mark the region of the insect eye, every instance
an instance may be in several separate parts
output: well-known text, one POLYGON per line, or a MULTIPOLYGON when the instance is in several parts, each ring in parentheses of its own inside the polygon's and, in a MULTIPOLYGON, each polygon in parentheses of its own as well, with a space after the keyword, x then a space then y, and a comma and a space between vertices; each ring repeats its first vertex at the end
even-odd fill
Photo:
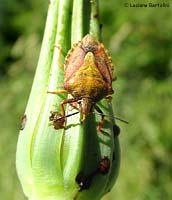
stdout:
POLYGON ((85 45, 82 46, 83 50, 87 53, 88 52, 92 52, 93 54, 96 50, 96 46, 95 46, 92 44, 86 44, 88 45, 83 46, 85 45))
POLYGON ((89 52, 90 50, 90 48, 88 47, 83 47, 83 48, 85 52, 89 52))

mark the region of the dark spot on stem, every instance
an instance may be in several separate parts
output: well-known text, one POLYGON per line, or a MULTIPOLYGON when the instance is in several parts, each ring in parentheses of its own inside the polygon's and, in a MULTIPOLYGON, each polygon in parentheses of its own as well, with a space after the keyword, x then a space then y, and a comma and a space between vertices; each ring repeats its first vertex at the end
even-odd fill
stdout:
POLYGON ((115 159, 115 151, 113 151, 112 160, 113 161, 115 161, 116 157, 115 159))
POLYGON ((110 161, 108 157, 106 155, 100 162, 99 168, 99 172, 102 174, 107 174, 109 172, 110 166, 110 161))
POLYGON ((98 13, 96 13, 92 16, 95 18, 98 18, 98 13))
POLYGON ((79 186, 79 192, 81 192, 83 190, 89 189, 93 178, 97 175, 99 174, 103 174, 104 175, 108 173, 110 168, 110 161, 108 157, 106 156, 103 157, 105 158, 102 158, 97 169, 88 175, 87 176, 82 172, 81 172, 77 175, 75 180, 79 186))
POLYGON ((103 24, 100 24, 99 26, 100 32, 102 30, 103 26, 103 24))
POLYGON ((114 137, 117 136, 115 137, 119 136, 120 132, 120 130, 119 125, 118 127, 115 123, 113 126, 113 129, 114 137))
POLYGON ((79 192, 83 191, 81 190, 89 189, 90 185, 91 185, 92 177, 90 176, 85 176, 83 172, 80 172, 77 176, 75 180, 78 184, 80 188, 79 187, 79 192))
POLYGON ((21 119, 20 130, 24 130, 25 126, 26 126, 27 118, 26 114, 24 114, 21 119))

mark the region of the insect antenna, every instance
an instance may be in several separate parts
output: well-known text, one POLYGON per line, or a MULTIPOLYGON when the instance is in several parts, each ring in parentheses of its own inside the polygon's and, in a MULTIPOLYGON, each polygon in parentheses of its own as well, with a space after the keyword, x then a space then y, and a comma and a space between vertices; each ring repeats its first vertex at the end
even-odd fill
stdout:
POLYGON ((91 113, 97 114, 102 116, 106 116, 112 119, 115 119, 127 124, 129 124, 129 122, 119 117, 110 115, 107 115, 103 113, 95 112, 94 111, 91 113))
POLYGON ((75 115, 79 113, 78 111, 64 116, 59 117, 58 120, 62 119, 75 115))

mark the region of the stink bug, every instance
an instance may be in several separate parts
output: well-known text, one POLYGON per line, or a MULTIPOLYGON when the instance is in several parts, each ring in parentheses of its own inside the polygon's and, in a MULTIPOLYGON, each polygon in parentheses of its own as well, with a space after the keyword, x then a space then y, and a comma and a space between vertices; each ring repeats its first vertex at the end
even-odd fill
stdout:
POLYGON ((98 113, 102 114, 102 119, 97 129, 100 130, 104 119, 104 114, 96 104, 97 102, 106 97, 110 99, 110 98, 113 93, 112 84, 113 78, 112 76, 113 66, 111 58, 108 53, 103 44, 96 40, 91 34, 87 34, 84 38, 73 46, 69 51, 67 55, 65 60, 64 71, 64 77, 63 90, 56 91, 52 92, 49 91, 48 93, 56 94, 65 93, 72 94, 73 98, 63 100, 61 103, 62 115, 65 119, 66 118, 64 105, 68 103, 72 104, 76 101, 79 106, 80 117, 80 121, 83 122, 85 118, 88 114, 92 113, 93 109, 97 110, 98 113))

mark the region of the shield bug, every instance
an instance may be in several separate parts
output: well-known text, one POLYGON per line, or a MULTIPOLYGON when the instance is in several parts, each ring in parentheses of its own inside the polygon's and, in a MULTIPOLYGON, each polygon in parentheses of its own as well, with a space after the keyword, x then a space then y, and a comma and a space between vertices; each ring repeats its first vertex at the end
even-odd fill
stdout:
POLYGON ((64 105, 68 103, 72 104, 76 101, 79 106, 79 112, 81 113, 80 117, 80 121, 83 122, 86 116, 91 113, 94 108, 97 112, 102 114, 102 119, 98 126, 98 130, 100 130, 104 119, 104 114, 96 104, 98 102, 105 97, 110 98, 113 93, 112 85, 113 77, 112 73, 113 71, 113 67, 112 60, 107 51, 102 43, 101 43, 91 35, 87 34, 82 40, 75 44, 69 51, 67 55, 65 60, 64 71, 64 77, 63 90, 56 91, 52 92, 47 92, 54 94, 66 93, 71 94, 73 98, 63 100, 61 103, 62 114, 65 118, 65 110, 64 105))

